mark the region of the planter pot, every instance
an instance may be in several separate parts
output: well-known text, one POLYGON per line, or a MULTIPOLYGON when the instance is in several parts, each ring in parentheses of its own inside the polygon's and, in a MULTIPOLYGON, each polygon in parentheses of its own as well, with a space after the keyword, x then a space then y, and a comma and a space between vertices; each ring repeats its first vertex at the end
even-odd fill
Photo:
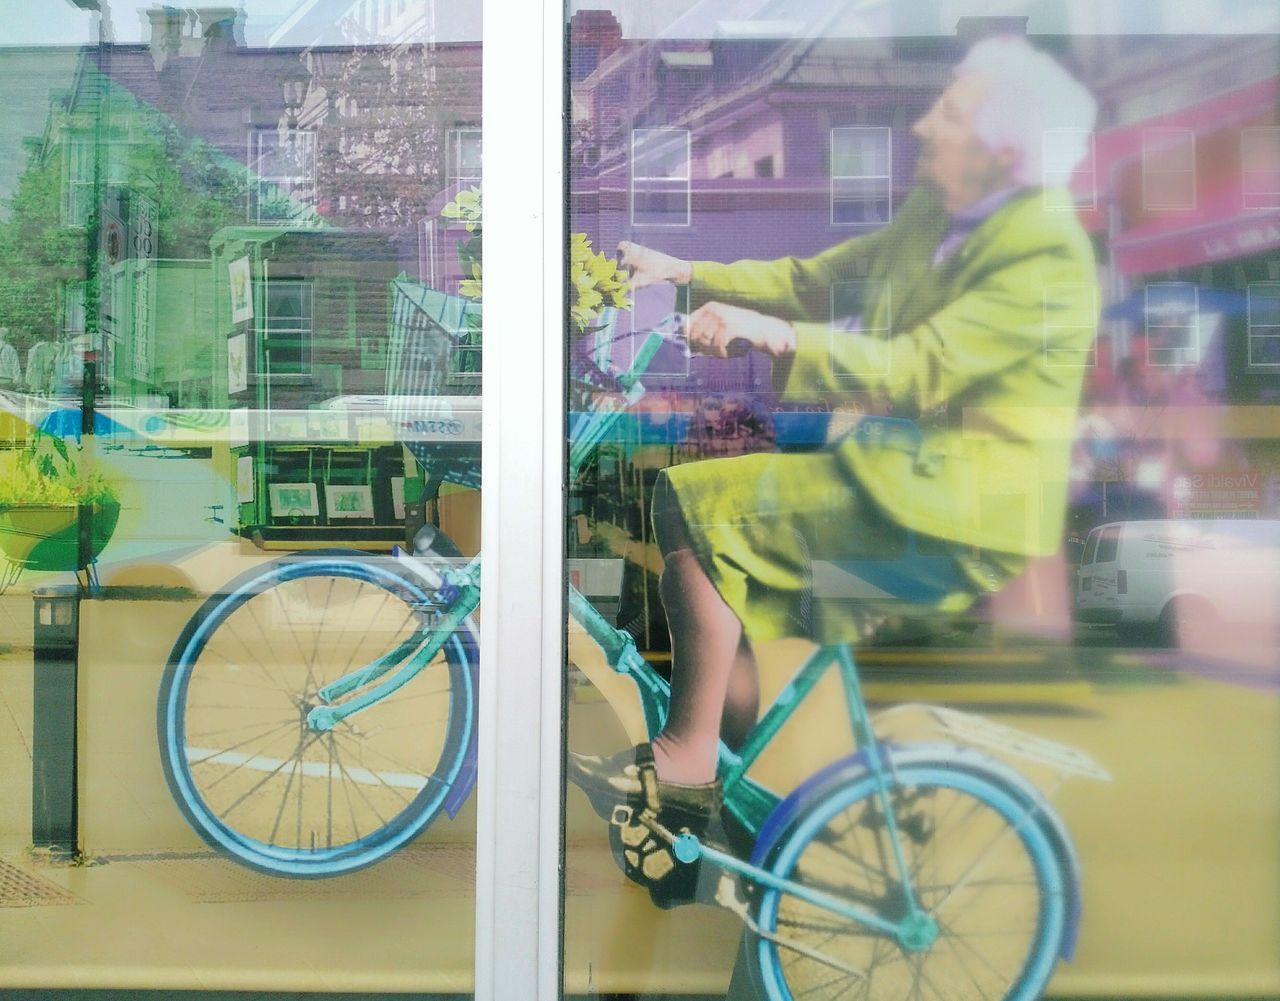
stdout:
POLYGON ((102 552, 116 528, 120 511, 119 503, 110 502, 91 505, 87 508, 91 513, 90 544, 86 559, 82 558, 79 542, 79 506, 15 505, 0 510, 0 548, 9 559, 31 570, 46 571, 81 571, 102 552))

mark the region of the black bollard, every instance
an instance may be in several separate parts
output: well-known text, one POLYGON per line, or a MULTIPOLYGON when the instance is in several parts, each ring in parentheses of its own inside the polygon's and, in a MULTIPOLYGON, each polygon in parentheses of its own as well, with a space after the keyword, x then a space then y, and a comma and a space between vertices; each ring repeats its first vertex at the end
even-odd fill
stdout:
POLYGON ((32 840, 34 847, 49 850, 58 855, 73 857, 78 851, 76 741, 78 648, 80 589, 74 586, 41 587, 34 591, 34 627, 32 840))

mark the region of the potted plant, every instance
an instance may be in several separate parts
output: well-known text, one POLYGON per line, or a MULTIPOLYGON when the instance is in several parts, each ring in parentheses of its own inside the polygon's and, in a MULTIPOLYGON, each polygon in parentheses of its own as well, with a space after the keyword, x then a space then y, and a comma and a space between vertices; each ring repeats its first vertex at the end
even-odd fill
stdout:
POLYGON ((112 536, 119 517, 120 508, 117 491, 99 471, 89 471, 75 461, 64 439, 38 430, 19 453, 11 469, 0 480, 0 548, 11 562, 27 569, 45 571, 76 571, 84 569, 96 559, 112 536), (81 540, 83 522, 86 538, 81 540))

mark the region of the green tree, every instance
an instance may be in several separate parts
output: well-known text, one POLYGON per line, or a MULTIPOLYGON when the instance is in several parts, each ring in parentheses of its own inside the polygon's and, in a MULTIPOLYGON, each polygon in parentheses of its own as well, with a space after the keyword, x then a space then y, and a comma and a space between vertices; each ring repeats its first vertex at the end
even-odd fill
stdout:
POLYGON ((68 282, 86 282, 86 329, 96 329, 97 282, 104 263, 97 246, 98 220, 108 185, 148 197, 155 205, 157 258, 207 258, 210 237, 222 227, 242 222, 248 181, 246 168, 207 143, 184 132, 176 123, 118 86, 99 80, 99 86, 81 86, 85 98, 70 110, 59 101, 51 107, 48 135, 59 139, 48 144, 28 143, 26 166, 8 203, 8 216, 0 225, 0 324, 11 328, 15 345, 23 353, 34 341, 56 339, 63 309, 60 289, 68 282), (75 142, 90 142, 92 188, 85 225, 68 224, 68 161, 75 142))

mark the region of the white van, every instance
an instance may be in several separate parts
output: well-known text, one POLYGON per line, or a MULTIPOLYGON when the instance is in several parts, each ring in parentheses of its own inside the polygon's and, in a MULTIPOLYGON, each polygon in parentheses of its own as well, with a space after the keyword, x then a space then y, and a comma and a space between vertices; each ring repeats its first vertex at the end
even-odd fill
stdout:
POLYGON ((1156 626, 1165 641, 1184 641, 1193 632, 1203 637, 1212 623, 1265 631, 1274 637, 1280 617, 1280 520, 1208 519, 1204 520, 1160 520, 1117 522, 1099 526, 1088 534, 1076 578, 1074 613, 1078 622, 1115 624, 1122 632, 1136 633, 1156 626))

